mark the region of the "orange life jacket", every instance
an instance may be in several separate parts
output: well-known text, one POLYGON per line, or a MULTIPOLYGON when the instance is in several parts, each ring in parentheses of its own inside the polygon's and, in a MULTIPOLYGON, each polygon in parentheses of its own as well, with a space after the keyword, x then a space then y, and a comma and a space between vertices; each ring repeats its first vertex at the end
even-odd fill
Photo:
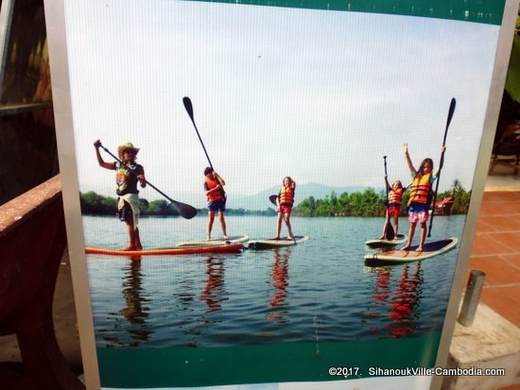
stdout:
POLYGON ((283 186, 280 191, 279 196, 279 204, 282 205, 290 205, 292 206, 294 202, 294 189, 291 187, 287 187, 283 186))
POLYGON ((403 192, 403 188, 400 188, 395 190, 393 189, 390 190, 388 196, 388 204, 399 205, 401 205, 402 198, 403 192))
POLYGON ((409 207, 413 203, 429 205, 431 198, 431 191, 432 191, 430 182, 432 175, 430 172, 429 174, 421 175, 417 174, 414 178, 409 188, 410 190, 410 194, 408 204, 409 207))
MULTIPOLYGON (((221 200, 225 198, 224 192, 222 188, 220 189, 212 192, 208 194, 207 193, 207 198, 208 202, 211 202, 221 200)), ((210 190, 220 185, 219 181, 217 179, 213 179, 206 177, 205 178, 205 182, 207 186, 207 189, 210 190)))

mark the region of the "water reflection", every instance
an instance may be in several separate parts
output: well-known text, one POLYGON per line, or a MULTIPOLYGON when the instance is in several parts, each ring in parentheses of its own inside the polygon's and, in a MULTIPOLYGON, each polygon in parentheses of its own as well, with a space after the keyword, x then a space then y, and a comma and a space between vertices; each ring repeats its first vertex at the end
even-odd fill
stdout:
POLYGON ((146 323, 149 316, 150 310, 148 305, 151 301, 144 292, 142 285, 142 281, 141 258, 134 258, 122 268, 123 274, 122 293, 126 306, 121 309, 119 313, 128 323, 126 327, 121 321, 121 316, 116 320, 120 327, 125 328, 131 340, 130 342, 124 342, 111 335, 104 338, 112 344, 122 344, 130 346, 139 346, 141 342, 145 342, 149 340, 151 335, 154 333, 151 327, 146 323))
MULTIPOLYGON (((375 268, 371 270, 376 273, 374 291, 372 295, 373 302, 376 306, 376 310, 368 311, 365 313, 365 317, 378 318, 387 323, 384 330, 391 336, 395 338, 411 335, 416 329, 418 319, 418 308, 419 308, 423 282, 422 271, 420 261, 412 265, 406 263, 400 270, 400 274, 394 288, 392 288, 392 273, 397 268, 389 267, 375 268)), ((383 330, 378 327, 374 327, 370 329, 372 333, 379 333, 383 330)))
POLYGON ((376 288, 373 295, 374 302, 377 304, 385 304, 387 301, 390 294, 390 280, 391 268, 383 268, 377 270, 376 283, 376 288))
POLYGON ((267 315, 266 319, 273 321, 283 322, 288 313, 285 308, 284 302, 287 296, 289 262, 289 258, 291 253, 291 248, 282 249, 281 248, 273 250, 272 280, 272 284, 275 289, 270 302, 270 308, 273 310, 267 315))
POLYGON ((208 257, 206 264, 207 267, 206 274, 207 275, 204 289, 199 299, 207 304, 206 313, 211 313, 222 309, 221 302, 225 300, 224 277, 224 273, 225 269, 224 264, 224 257, 208 257))
POLYGON ((391 336, 396 337, 400 337, 409 335, 414 332, 416 326, 417 314, 416 310, 419 305, 421 293, 422 277, 421 263, 417 262, 415 266, 411 266, 407 264, 403 267, 400 280, 392 297, 390 315, 392 321, 388 328, 391 336), (412 267, 416 267, 414 272, 410 274, 412 267))

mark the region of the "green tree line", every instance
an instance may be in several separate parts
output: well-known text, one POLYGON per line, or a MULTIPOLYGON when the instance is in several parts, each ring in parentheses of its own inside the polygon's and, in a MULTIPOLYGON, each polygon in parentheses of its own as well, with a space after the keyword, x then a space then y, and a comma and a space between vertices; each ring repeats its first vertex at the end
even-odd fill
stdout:
MULTIPOLYGON (((378 191, 371 188, 361 192, 343 193, 339 195, 333 192, 323 199, 316 199, 312 196, 303 200, 293 210, 294 215, 306 217, 315 217, 352 216, 365 217, 384 216, 386 195, 384 191, 378 191)), ((117 199, 100 195, 91 191, 80 194, 81 209, 83 214, 92 215, 115 215, 117 211, 117 199)), ((469 206, 471 191, 466 191, 457 179, 449 190, 438 194, 437 201, 449 196, 453 198, 453 204, 451 208, 451 214, 466 214, 469 206)), ((140 207, 142 215, 157 216, 179 216, 179 212, 165 200, 157 200, 149 201, 140 197, 140 207)), ((270 207, 264 210, 249 210, 241 209, 226 209, 226 215, 249 215, 272 216, 276 215, 276 211, 270 207)), ((404 192, 402 204, 406 205, 408 201, 408 192, 404 192)), ((207 215, 207 209, 198 209, 198 215, 207 215)), ((406 207, 402 207, 401 214, 406 216, 406 207)))
MULTIPOLYGON (((117 212, 117 199, 112 197, 100 195, 93 191, 84 193, 80 193, 80 201, 82 214, 91 215, 115 215, 117 212)), ((158 216, 179 216, 178 212, 170 203, 165 200, 157 200, 149 201, 143 198, 139 198, 141 215, 158 216)), ((253 211, 240 208, 241 209, 226 209, 226 215, 252 215, 269 216, 276 215, 276 211, 271 208, 264 210, 253 211)), ((198 209, 198 214, 203 215, 207 214, 207 209, 198 209)))
MULTIPOLYGON (((323 199, 316 199, 312 196, 303 200, 293 209, 293 214, 299 216, 310 217, 354 216, 365 217, 384 216, 386 195, 384 191, 376 192, 376 190, 369 188, 362 192, 343 193, 339 195, 333 192, 328 196, 323 199)), ((466 214, 469 206, 471 191, 466 191, 458 180, 455 181, 449 190, 438 194, 437 199, 438 201, 449 196, 453 197, 453 204, 451 208, 451 214, 466 214)), ((408 201, 409 193, 405 191, 401 204, 406 205, 408 201)), ((402 206, 401 213, 403 216, 407 214, 406 207, 402 206)))

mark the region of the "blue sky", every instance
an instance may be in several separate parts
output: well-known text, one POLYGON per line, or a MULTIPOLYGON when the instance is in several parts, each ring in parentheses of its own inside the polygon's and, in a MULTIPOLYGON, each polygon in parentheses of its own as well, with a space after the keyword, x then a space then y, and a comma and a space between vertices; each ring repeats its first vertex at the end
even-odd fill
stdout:
MULTIPOLYGON (((407 183, 409 177, 401 146, 407 141, 414 163, 431 156, 437 164, 450 98, 457 97, 457 109, 451 125, 441 188, 448 186, 458 177, 467 188, 471 186, 483 124, 498 34, 498 26, 465 22, 402 16, 169 0, 141 1, 94 1, 66 2, 66 9, 70 75, 77 158, 81 191, 94 190, 106 194, 114 193, 114 174, 98 167, 92 142, 99 137, 110 150, 129 140, 142 149, 138 156, 150 181, 181 200, 200 196, 206 159, 182 103, 182 96, 190 96, 193 102, 196 121, 215 167, 227 181, 227 192, 239 195, 251 194, 280 183, 283 176, 290 175, 299 183, 316 182, 334 186, 382 186, 382 155, 388 155, 390 179, 398 178, 407 183)), ((159 198, 151 189, 141 193, 149 199, 159 198)))

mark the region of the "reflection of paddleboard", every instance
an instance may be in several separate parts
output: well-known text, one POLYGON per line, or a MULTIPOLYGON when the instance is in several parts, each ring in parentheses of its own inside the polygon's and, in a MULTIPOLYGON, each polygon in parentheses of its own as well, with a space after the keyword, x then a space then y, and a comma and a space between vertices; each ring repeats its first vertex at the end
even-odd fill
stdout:
POLYGON ((248 246, 249 249, 270 249, 280 247, 292 246, 307 240, 310 238, 307 236, 295 236, 295 240, 282 239, 278 240, 273 239, 259 240, 255 240, 249 241, 248 246))
POLYGON ((390 247, 396 245, 403 244, 405 243, 407 239, 407 235, 402 234, 398 234, 393 240, 383 239, 377 239, 366 241, 365 243, 368 247, 373 248, 390 247))
POLYGON ((112 249, 93 248, 89 247, 85 248, 85 253, 90 254, 100 254, 105 255, 137 257, 151 255, 179 255, 194 254, 209 253, 232 252, 237 252, 244 248, 241 244, 225 244, 227 245, 199 247, 165 248, 149 249, 145 250, 127 251, 112 249))
POLYGON ((269 199, 272 204, 276 206, 276 202, 277 202, 278 195, 273 195, 269 196, 269 199))
POLYGON ((237 244, 245 242, 250 238, 246 234, 241 236, 232 236, 225 240, 221 238, 216 239, 207 241, 207 240, 194 241, 182 242, 177 244, 177 247, 198 247, 217 246, 229 244, 237 244))
POLYGON ((458 239, 454 237, 448 239, 426 243, 424 246, 424 251, 420 252, 415 251, 417 245, 411 247, 411 250, 407 251, 399 250, 393 250, 391 249, 372 254, 367 254, 365 257, 365 263, 377 264, 380 263, 400 263, 425 260, 425 259, 439 255, 448 251, 456 247, 458 239))

